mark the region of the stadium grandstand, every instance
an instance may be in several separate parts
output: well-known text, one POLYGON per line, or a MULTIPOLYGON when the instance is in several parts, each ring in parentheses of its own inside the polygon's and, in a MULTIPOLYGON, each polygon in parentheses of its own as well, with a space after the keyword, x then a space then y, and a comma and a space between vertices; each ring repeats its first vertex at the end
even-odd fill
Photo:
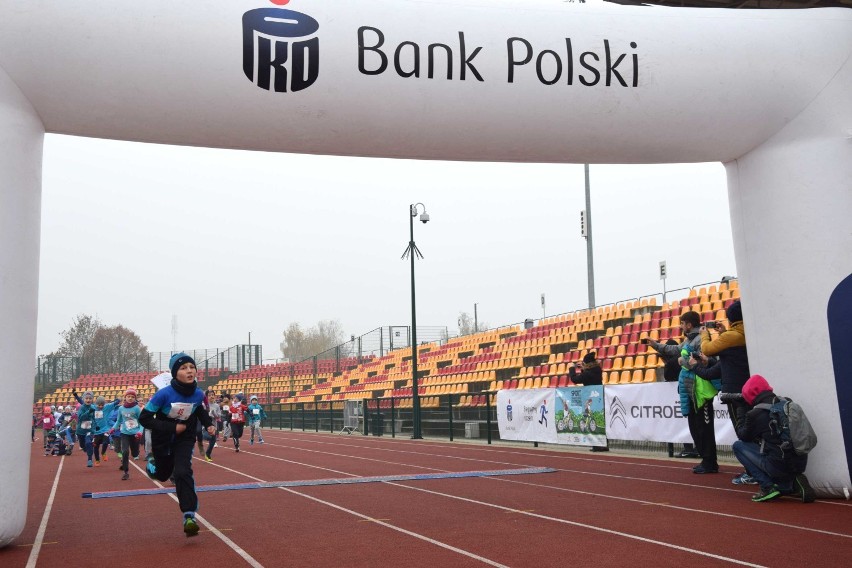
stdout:
MULTIPOLYGON (((445 395, 454 395, 455 407, 479 407, 488 405, 487 393, 503 389, 527 389, 571 386, 569 368, 593 350, 602 366, 604 384, 642 384, 662 380, 663 363, 654 351, 640 342, 646 338, 662 341, 680 336, 680 316, 689 309, 700 313, 702 321, 718 321, 727 325, 724 309, 740 295, 736 279, 725 279, 717 283, 690 288, 683 298, 658 305, 656 296, 651 296, 561 315, 424 344, 418 347, 419 394, 422 408, 437 408, 445 395)), ((346 400, 372 400, 370 407, 407 409, 412 407, 411 346, 380 355, 257 365, 231 375, 223 369, 200 370, 200 381, 204 388, 222 392, 257 395, 261 404, 297 406, 305 410, 342 409, 346 400)), ((135 387, 142 401, 153 395, 152 372, 103 375, 82 375, 36 401, 36 409, 44 404, 65 405, 74 403, 71 391, 92 390, 108 398, 121 395, 127 387, 135 387)))
POLYGON ((650 6, 655 5, 673 7, 714 8, 737 9, 797 9, 827 7, 852 7, 852 0, 604 0, 605 2, 624 5, 631 5, 650 6))

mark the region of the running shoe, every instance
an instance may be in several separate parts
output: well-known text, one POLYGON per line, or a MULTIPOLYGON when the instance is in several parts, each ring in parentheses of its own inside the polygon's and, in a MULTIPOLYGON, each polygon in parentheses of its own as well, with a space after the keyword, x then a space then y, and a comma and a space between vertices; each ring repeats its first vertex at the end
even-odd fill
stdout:
POLYGON ((132 459, 135 461, 136 461, 140 460, 140 456, 137 456, 132 459))
POLYGON ((199 532, 199 527, 194 518, 192 517, 185 517, 183 525, 183 530, 187 537, 197 536, 199 532))
POLYGON ((100 467, 101 463, 99 460, 96 460, 94 466, 96 467, 100 467))
POLYGON ((694 474, 714 474, 719 472, 718 465, 715 466, 702 464, 698 464, 692 468, 694 474))
POLYGON ((130 476, 129 477, 129 472, 124 472, 124 473, 121 479, 124 480, 128 480, 130 476))
POLYGON ((93 467, 93 463, 92 460, 88 460, 87 463, 87 467, 93 467))
POLYGON ((263 444, 265 443, 263 439, 261 437, 259 440, 259 444, 263 444))
POLYGON ((108 462, 107 454, 105 453, 103 453, 102 457, 102 461, 106 462, 107 460, 108 462))
POLYGON ((149 478, 153 480, 156 479, 156 467, 154 458, 150 457, 147 461, 148 462, 146 466, 146 472, 149 478))
POLYGON ((732 479, 732 484, 737 485, 757 485, 758 483, 752 476, 747 473, 744 473, 739 476, 732 479))
POLYGON ((794 485, 794 492, 798 494, 803 503, 811 503, 815 501, 815 492, 811 486, 805 474, 799 474, 795 476, 794 485))
POLYGON ((211 463, 213 462, 213 459, 210 457, 205 455, 205 461, 211 463))
POLYGON ((254 443, 254 439, 250 439, 250 445, 253 445, 254 443))
POLYGON ((756 495, 752 496, 752 502, 764 502, 773 500, 779 498, 781 494, 777 486, 774 485, 766 489, 762 488, 756 495))

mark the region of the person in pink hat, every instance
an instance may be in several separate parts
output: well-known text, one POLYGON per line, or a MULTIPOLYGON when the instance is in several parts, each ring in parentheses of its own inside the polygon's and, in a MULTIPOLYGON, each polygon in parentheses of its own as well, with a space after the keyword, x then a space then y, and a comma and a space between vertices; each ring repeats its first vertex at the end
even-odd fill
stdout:
POLYGON ((753 375, 746 382, 742 388, 743 401, 751 407, 736 431, 739 440, 733 444, 733 452, 745 469, 759 483, 760 491, 751 498, 755 502, 764 502, 774 500, 783 495, 795 496, 806 502, 814 502, 814 492, 804 473, 807 465, 807 455, 800 455, 789 449, 785 452, 781 447, 781 438, 770 426, 770 412, 766 405, 772 405, 777 398, 772 388, 762 375, 753 375))

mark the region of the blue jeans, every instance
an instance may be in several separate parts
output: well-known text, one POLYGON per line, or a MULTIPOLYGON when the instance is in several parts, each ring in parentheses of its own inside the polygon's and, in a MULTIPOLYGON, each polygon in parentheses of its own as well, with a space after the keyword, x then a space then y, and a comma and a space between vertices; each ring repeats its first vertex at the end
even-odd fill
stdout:
POLYGON ((745 468, 748 473, 756 480, 762 489, 766 490, 771 489, 773 485, 777 485, 779 490, 783 493, 792 493, 796 473, 789 464, 784 461, 767 456, 760 453, 760 447, 757 443, 751 442, 736 441, 732 448, 736 457, 745 468))

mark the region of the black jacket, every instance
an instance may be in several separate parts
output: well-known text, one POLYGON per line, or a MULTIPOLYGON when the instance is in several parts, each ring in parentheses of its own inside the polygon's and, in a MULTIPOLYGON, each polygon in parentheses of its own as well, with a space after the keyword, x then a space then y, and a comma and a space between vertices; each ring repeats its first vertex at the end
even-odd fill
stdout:
MULTIPOLYGON (((770 413, 768 409, 758 408, 753 408, 747 412, 736 433, 739 439, 743 441, 756 443, 760 446, 762 454, 774 460, 785 462, 789 468, 795 471, 804 471, 807 461, 807 455, 800 456, 791 450, 785 452, 780 448, 781 441, 779 436, 772 432, 770 425, 770 413)), ((752 407, 762 403, 773 404, 777 398, 773 391, 765 391, 755 396, 752 407)))
POLYGON ((603 372, 601 367, 598 365, 586 368, 578 375, 572 378, 572 381, 576 383, 580 383, 584 385, 602 385, 602 376, 603 372))

